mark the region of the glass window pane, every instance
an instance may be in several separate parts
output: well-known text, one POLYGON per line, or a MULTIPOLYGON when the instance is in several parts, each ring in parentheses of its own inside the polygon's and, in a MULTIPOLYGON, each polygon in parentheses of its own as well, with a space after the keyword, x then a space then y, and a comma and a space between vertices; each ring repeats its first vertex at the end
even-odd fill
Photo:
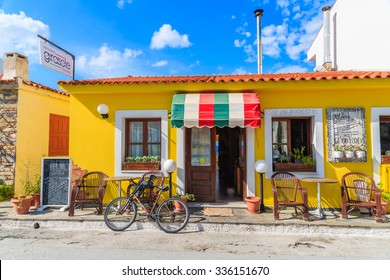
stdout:
POLYGON ((148 144, 148 156, 156 156, 160 157, 160 145, 158 144, 148 144))
POLYGON ((273 143, 287 143, 288 139, 287 138, 287 121, 273 121, 272 124, 272 131, 273 143))
POLYGON ((148 143, 160 143, 160 134, 161 136, 160 129, 160 122, 158 121, 154 121, 156 122, 148 122, 147 126, 148 128, 148 143))
POLYGON ((191 138, 191 162, 192 166, 210 166, 210 153, 211 155, 210 149, 211 145, 210 144, 210 129, 208 128, 192 128, 191 133, 192 131, 191 138))
POLYGON ((130 125, 130 142, 133 143, 142 143, 143 141, 143 122, 131 122, 130 125))
POLYGON ((143 156, 143 146, 141 145, 131 145, 130 148, 130 156, 135 157, 139 156, 143 156))

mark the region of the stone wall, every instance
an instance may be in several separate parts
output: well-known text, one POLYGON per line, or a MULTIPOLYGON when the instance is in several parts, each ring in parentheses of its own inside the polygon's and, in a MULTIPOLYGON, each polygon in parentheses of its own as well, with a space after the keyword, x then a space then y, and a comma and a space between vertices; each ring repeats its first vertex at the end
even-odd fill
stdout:
POLYGON ((18 87, 17 82, 0 82, 0 184, 13 185, 15 176, 16 148, 17 120, 18 87))

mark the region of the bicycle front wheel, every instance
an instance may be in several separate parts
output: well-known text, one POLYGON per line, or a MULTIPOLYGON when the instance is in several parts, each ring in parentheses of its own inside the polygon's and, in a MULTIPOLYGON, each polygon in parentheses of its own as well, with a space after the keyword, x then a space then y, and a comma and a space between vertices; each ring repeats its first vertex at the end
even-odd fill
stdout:
POLYGON ((167 233, 174 233, 178 232, 184 228, 187 224, 189 220, 189 210, 186 204, 181 199, 175 198, 171 198, 162 202, 159 206, 156 211, 156 222, 158 227, 162 230, 167 233))
POLYGON ((107 227, 114 231, 122 231, 130 227, 134 221, 136 217, 137 213, 137 209, 136 205, 133 200, 126 197, 118 197, 109 203, 105 211, 104 216, 104 220, 107 227))

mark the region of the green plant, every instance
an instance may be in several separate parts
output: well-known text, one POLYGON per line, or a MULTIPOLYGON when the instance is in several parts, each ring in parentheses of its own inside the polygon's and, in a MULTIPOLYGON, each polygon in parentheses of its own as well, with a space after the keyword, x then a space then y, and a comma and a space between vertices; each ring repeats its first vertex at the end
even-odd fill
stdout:
POLYGON ((343 147, 338 145, 335 145, 334 147, 334 151, 344 151, 343 147))
POLYGON ((136 163, 143 162, 159 162, 159 157, 157 156, 146 156, 138 157, 140 156, 134 157, 128 156, 130 157, 126 157, 125 162, 138 162, 136 163))
POLYGON ((288 162, 288 156, 286 154, 282 153, 280 156, 279 160, 281 163, 288 162))
POLYGON ((365 149, 363 145, 360 145, 355 147, 355 151, 365 151, 365 149))
POLYGON ((354 147, 352 146, 345 146, 344 149, 344 151, 354 151, 354 147))
POLYGON ((301 159, 301 161, 303 164, 310 165, 312 166, 316 164, 315 160, 310 156, 303 156, 301 159))
POLYGON ((25 195, 26 194, 35 194, 40 193, 41 181, 41 176, 37 174, 33 175, 35 176, 27 176, 24 178, 20 180, 24 188, 25 195))
POLYGON ((175 197, 182 199, 187 199, 187 201, 195 201, 196 199, 194 194, 184 193, 186 194, 177 194, 175 197))
POLYGON ((0 185, 0 201, 7 200, 11 199, 13 197, 14 193, 14 187, 11 185, 0 185))
POLYGON ((293 152, 290 153, 291 157, 293 157, 295 162, 301 162, 302 158, 303 157, 305 156, 304 151, 305 151, 305 147, 303 146, 300 147, 302 148, 293 148, 293 152))
POLYGON ((390 192, 386 191, 381 188, 384 185, 380 182, 375 186, 380 189, 381 193, 381 200, 386 202, 390 203, 390 192))

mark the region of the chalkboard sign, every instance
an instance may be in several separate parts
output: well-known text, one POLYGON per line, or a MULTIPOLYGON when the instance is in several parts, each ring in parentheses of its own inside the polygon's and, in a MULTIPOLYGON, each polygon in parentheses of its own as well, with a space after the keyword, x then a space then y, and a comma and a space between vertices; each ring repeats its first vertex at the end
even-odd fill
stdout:
POLYGON ((68 206, 69 202, 69 197, 71 177, 71 168, 72 166, 70 158, 43 158, 42 163, 41 197, 42 206, 68 206))

